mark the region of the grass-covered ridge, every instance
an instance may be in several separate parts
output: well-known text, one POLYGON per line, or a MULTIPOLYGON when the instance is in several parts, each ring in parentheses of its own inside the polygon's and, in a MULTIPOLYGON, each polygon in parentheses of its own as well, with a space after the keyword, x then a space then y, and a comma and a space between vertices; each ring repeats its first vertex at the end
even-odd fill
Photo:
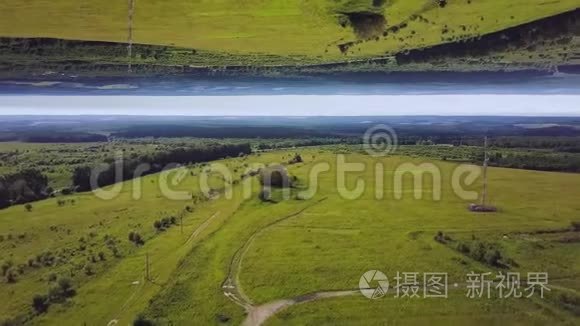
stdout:
MULTIPOLYGON (((319 291, 357 289, 360 274, 377 267, 392 276, 396 271, 447 271, 451 281, 460 283, 467 272, 506 270, 470 253, 481 243, 500 252, 502 261, 510 265, 508 271, 548 271, 554 289, 545 300, 465 300, 461 289, 451 291, 450 299, 442 302, 385 300, 371 302, 359 296, 330 299, 291 307, 272 318, 269 322, 298 324, 321 322, 344 324, 353 319, 373 325, 389 320, 396 322, 418 322, 429 319, 433 322, 498 322, 509 324, 524 320, 531 323, 573 323, 580 267, 577 255, 579 233, 570 227, 578 218, 577 186, 579 175, 495 168, 490 169, 490 201, 502 209, 494 215, 475 215, 466 209, 468 201, 456 197, 449 183, 450 174, 458 163, 400 156, 373 158, 346 146, 275 151, 219 161, 234 172, 234 199, 200 200, 198 183, 204 173, 215 175, 210 181, 218 190, 225 181, 207 166, 187 166, 181 183, 171 189, 191 192, 191 197, 170 201, 160 192, 158 175, 150 175, 140 179, 144 197, 133 200, 133 186, 128 185, 118 198, 106 202, 89 194, 75 194, 33 203, 30 210, 17 206, 0 211, 0 253, 14 280, 0 282, 0 288, 9 298, 0 309, 0 320, 30 320, 34 324, 54 325, 61 322, 106 324, 116 319, 121 324, 130 323, 140 313, 159 324, 187 325, 193 320, 201 324, 228 323, 239 324, 244 318, 244 310, 225 296, 223 286, 230 277, 250 303, 259 304, 319 291), (393 170, 402 163, 432 162, 441 169, 444 181, 441 201, 431 200, 431 181, 427 177, 422 200, 413 199, 410 179, 406 180, 403 199, 394 198, 393 170), (298 181, 287 201, 277 194, 274 202, 259 199, 259 179, 241 175, 255 163, 282 163, 298 181), (340 197, 336 176, 336 153, 345 153, 347 162, 361 162, 371 167, 380 162, 385 168, 382 200, 376 200, 376 173, 374 167, 348 175, 345 186, 353 190, 357 179, 365 180, 366 188, 360 199, 348 200, 340 197), (70 279, 75 293, 61 301, 51 301, 47 311, 35 311, 33 299, 59 287, 60 279, 70 279), (311 171, 319 163, 329 163, 330 171, 320 174, 317 193, 311 198, 297 195, 308 184, 311 171), (243 199, 241 186, 243 178, 256 186, 249 198, 243 199), (145 279, 147 254, 150 261, 150 282, 145 279), (302 162, 294 160, 298 151, 302 162), (433 313, 442 311, 446 313, 438 317, 433 313), (468 253, 459 244, 471 248, 468 253)), ((480 180, 468 188, 480 189, 480 180)))
MULTIPOLYGON (((161 48, 136 50, 134 64, 155 64, 197 66, 272 66, 324 64, 354 60, 384 58, 411 50, 474 39, 577 9, 578 1, 570 0, 543 1, 458 0, 441 1, 359 0, 320 0, 295 2, 246 0, 193 1, 173 0, 159 2, 135 1, 133 15, 129 15, 129 5, 126 1, 104 6, 98 1, 85 1, 81 4, 71 0, 21 2, 10 0, 0 3, 0 37, 46 38, 127 43, 130 37, 134 43, 175 47, 171 51, 161 48)), ((125 54, 122 46, 102 58, 96 51, 94 59, 81 52, 77 59, 94 64, 123 64, 125 54)), ((543 62, 549 58, 531 57, 525 53, 511 51, 498 53, 508 61, 543 62)), ((552 53, 561 51, 549 45, 544 51, 553 62, 552 53)), ((564 52, 573 56, 576 46, 573 41, 564 52)), ((408 69, 387 65, 386 70, 408 69)), ((22 60, 15 56, 9 60, 16 63, 22 60)), ((562 35, 570 31, 561 30, 562 35)), ((54 50, 48 45, 49 53, 54 50)), ((534 44, 541 47, 547 44, 534 44)))

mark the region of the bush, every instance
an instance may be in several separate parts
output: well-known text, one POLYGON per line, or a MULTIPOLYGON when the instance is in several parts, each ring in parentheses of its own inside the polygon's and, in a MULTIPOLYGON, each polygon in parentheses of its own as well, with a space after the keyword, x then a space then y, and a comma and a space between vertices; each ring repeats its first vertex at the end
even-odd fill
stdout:
POLYGON ((578 316, 580 316, 580 296, 578 296, 572 293, 562 293, 558 296, 558 300, 561 306, 565 309, 571 311, 578 316))
POLYGON ((302 163, 303 161, 303 160, 300 154, 296 153, 294 157, 287 163, 291 164, 302 163))
POLYGON ((75 191, 71 188, 64 188, 61 190, 61 194, 64 195, 70 195, 75 191))
POLYGON ((71 297, 75 295, 76 293, 73 286, 71 279, 67 278, 60 278, 58 282, 58 288, 60 289, 61 295, 65 298, 71 297))
POLYGON ((133 326, 154 326, 154 323, 146 318, 144 315, 140 314, 139 314, 135 320, 133 322, 133 326))
POLYGON ((460 242, 459 244, 458 242, 457 249, 458 251, 464 254, 469 254, 470 252, 470 248, 464 243, 460 242))
POLYGON ((442 231, 438 231, 435 237, 434 236, 434 240, 440 243, 444 244, 446 243, 445 238, 445 237, 442 231))
POLYGON ((128 235, 128 237, 129 241, 134 242, 135 236, 136 233, 134 231, 130 231, 128 235))
POLYGON ((92 265, 89 263, 87 263, 83 268, 85 275, 89 276, 94 274, 94 270, 92 265))
POLYGON ((484 244, 480 242, 474 242, 470 250, 471 254, 471 257, 476 260, 482 262, 485 260, 485 255, 486 257, 487 250, 484 244))
POLYGON ((17 281, 17 277, 18 273, 16 269, 12 267, 10 267, 6 272, 4 276, 5 276, 5 281, 8 283, 14 283, 17 281))
POLYGON ((49 304, 50 306, 49 300, 47 295, 39 294, 37 294, 33 297, 32 306, 36 312, 40 314, 45 312, 48 310, 49 304))
POLYGON ((2 276, 5 276, 10 268, 13 266, 13 262, 9 260, 10 261, 4 261, 0 267, 2 274, 2 276))
POLYGON ((31 204, 27 203, 24 207, 27 212, 31 212, 33 207, 32 206, 31 204))
POLYGON ((144 241, 139 233, 132 231, 129 234, 129 240, 135 244, 136 245, 143 245, 144 243, 144 241))
POLYGON ((484 258, 485 262, 489 265, 494 266, 500 266, 500 261, 502 257, 500 252, 496 249, 490 249, 485 253, 484 258))

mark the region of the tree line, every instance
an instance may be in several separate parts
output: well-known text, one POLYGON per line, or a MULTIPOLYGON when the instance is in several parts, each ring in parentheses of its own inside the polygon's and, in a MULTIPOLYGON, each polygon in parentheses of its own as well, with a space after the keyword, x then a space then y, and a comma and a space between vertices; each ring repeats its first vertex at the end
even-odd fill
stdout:
POLYGON ((27 169, 19 172, 0 176, 0 209, 8 207, 12 205, 28 203, 30 202, 47 198, 52 193, 52 189, 48 185, 48 178, 36 169, 27 169))
POLYGON ((251 148, 249 144, 210 144, 190 147, 179 148, 165 152, 161 152, 145 154, 134 158, 120 160, 108 163, 108 167, 102 170, 95 179, 96 185, 91 185, 91 175, 93 171, 93 167, 89 166, 81 166, 74 169, 72 179, 72 184, 76 191, 88 191, 92 190, 96 187, 102 187, 113 184, 117 182, 129 180, 141 176, 156 173, 161 171, 170 164, 191 164, 211 161, 228 157, 236 157, 242 155, 246 155, 251 153, 251 148), (138 171, 138 168, 144 164, 148 164, 148 169, 145 171, 138 171), (136 172, 142 172, 137 176, 136 172))

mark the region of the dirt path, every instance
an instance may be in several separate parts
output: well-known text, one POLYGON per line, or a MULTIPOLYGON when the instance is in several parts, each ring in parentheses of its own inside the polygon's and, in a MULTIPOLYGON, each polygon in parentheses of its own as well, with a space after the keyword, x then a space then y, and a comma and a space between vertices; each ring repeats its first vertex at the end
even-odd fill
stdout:
MULTIPOLYGON (((120 308, 118 313, 116 313, 116 317, 109 321, 108 326, 113 326, 118 324, 119 320, 117 319, 120 314, 131 304, 133 300, 143 288, 146 283, 146 276, 144 272, 138 281, 140 285, 133 292, 120 308)), ((205 230, 210 223, 220 214, 217 212, 212 215, 205 221, 195 229, 189 237, 181 246, 185 246, 195 239, 199 234, 205 230)))
POLYGON ((350 296, 359 293, 359 290, 349 290, 345 291, 335 291, 317 292, 300 296, 290 299, 278 300, 248 309, 248 314, 241 326, 258 326, 263 324, 268 319, 277 313, 295 304, 305 303, 328 298, 350 296))
POLYGON ((204 222, 194 230, 190 237, 187 240, 184 245, 190 242, 198 236, 201 232, 207 228, 207 227, 212 221, 215 218, 219 215, 219 212, 216 212, 204 222))
POLYGON ((245 295, 239 284, 239 277, 238 273, 244 256, 253 241, 256 237, 272 227, 286 220, 299 215, 308 209, 317 205, 328 198, 325 197, 291 214, 282 217, 254 231, 250 236, 234 254, 229 264, 227 278, 222 283, 222 287, 225 296, 235 303, 243 307, 249 311, 253 306, 251 299, 245 295))
POLYGON ((226 280, 222 284, 222 288, 226 297, 236 304, 244 308, 247 312, 247 316, 242 325, 245 326, 257 326, 261 325, 272 316, 292 305, 314 301, 327 298, 355 295, 360 290, 333 291, 324 291, 311 293, 288 299, 276 300, 262 305, 256 306, 252 303, 251 299, 244 294, 239 284, 239 272, 243 258, 255 238, 272 227, 282 222, 299 215, 308 209, 313 207, 325 201, 328 197, 325 197, 291 214, 285 216, 274 221, 255 231, 250 236, 236 252, 231 260, 226 280))

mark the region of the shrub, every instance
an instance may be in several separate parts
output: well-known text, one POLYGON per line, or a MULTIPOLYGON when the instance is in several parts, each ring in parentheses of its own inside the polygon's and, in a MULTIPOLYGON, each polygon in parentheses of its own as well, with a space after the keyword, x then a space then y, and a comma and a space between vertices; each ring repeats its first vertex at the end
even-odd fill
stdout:
POLYGON ((71 188, 64 188, 61 190, 61 194, 64 195, 68 195, 72 194, 74 190, 71 188))
POLYGON ((5 281, 8 283, 14 283, 17 281, 17 277, 18 273, 16 269, 12 267, 10 267, 6 272, 4 276, 5 276, 5 281))
POLYGON ((32 206, 30 203, 27 203, 24 207, 27 212, 31 212, 33 207, 32 206))
POLYGON ((515 260, 511 258, 507 258, 505 261, 505 263, 512 267, 519 267, 519 265, 515 260))
POLYGON ((43 313, 47 311, 50 304, 47 295, 39 294, 37 294, 33 297, 32 306, 37 313, 43 313))
POLYGON ((464 243, 460 242, 459 244, 458 242, 457 249, 458 251, 464 254, 469 254, 470 252, 470 248, 464 243))
POLYGON ((500 266, 500 261, 502 257, 500 252, 496 249, 490 249, 485 253, 484 258, 485 262, 489 265, 494 266, 500 266))
POLYGON ((135 234, 137 234, 133 231, 130 231, 128 235, 128 237, 129 241, 134 242, 135 234))
POLYGON ((434 236, 434 240, 440 243, 444 244, 446 243, 444 235, 442 231, 438 231, 435 237, 434 236))
POLYGON ((288 163, 291 164, 302 163, 303 161, 303 160, 300 154, 296 153, 294 157, 290 160, 289 161, 288 163))
POLYGON ((0 267, 2 274, 2 276, 5 276, 9 269, 13 266, 13 262, 9 260, 8 261, 4 261, 0 267))
POLYGON ((145 318, 147 317, 143 316, 145 315, 139 314, 135 320, 133 322, 133 326, 153 326, 154 324, 153 322, 145 318))
POLYGON ((474 242, 470 250, 472 258, 478 261, 483 262, 485 258, 485 256, 487 252, 486 248, 484 244, 480 242, 474 242))
POLYGON ((89 263, 87 263, 83 268, 85 275, 89 276, 94 274, 94 270, 92 265, 89 263))
POLYGON ((144 241, 139 233, 132 231, 129 234, 129 240, 135 244, 138 245, 143 245, 144 243, 144 241))
POLYGON ((65 298, 71 297, 75 295, 76 293, 73 286, 71 279, 65 277, 58 280, 58 288, 60 289, 61 295, 65 298))
POLYGON ((568 310, 571 311, 578 316, 580 316, 580 296, 578 296, 572 293, 562 293, 558 296, 558 300, 560 304, 563 308, 568 310))

